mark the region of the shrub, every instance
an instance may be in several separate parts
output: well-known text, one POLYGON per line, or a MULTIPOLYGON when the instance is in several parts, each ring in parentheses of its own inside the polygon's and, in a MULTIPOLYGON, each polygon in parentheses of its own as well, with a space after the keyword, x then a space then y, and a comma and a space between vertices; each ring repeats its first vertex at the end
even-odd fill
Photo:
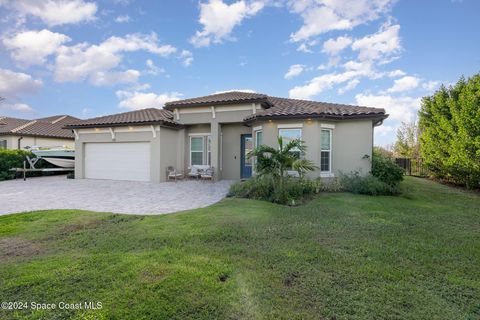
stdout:
MULTIPOLYGON (((31 158, 35 158, 35 156, 32 152, 25 150, 16 150, 0 149, 0 181, 12 179, 13 173, 9 171, 9 169, 16 168, 23 168, 23 163, 26 159, 26 155, 31 158)), ((44 160, 40 160, 34 167, 39 168, 53 167, 53 165, 47 164, 44 160)), ((30 172, 26 174, 29 176, 35 176, 42 175, 42 172, 30 172)))
POLYGON ((372 158, 372 168, 371 175, 390 186, 395 187, 403 180, 404 170, 395 163, 390 159, 383 156, 375 152, 372 158))
POLYGON ((231 196, 261 200, 282 204, 294 205, 322 191, 323 187, 322 181, 319 178, 315 180, 290 178, 286 177, 281 184, 276 183, 276 179, 269 175, 264 175, 262 176, 255 176, 246 181, 237 183, 231 186, 229 194, 231 196))
POLYGON ((468 188, 480 188, 480 101, 479 97, 480 87, 480 74, 477 74, 467 79, 462 76, 457 83, 449 87, 442 86, 431 96, 423 97, 419 114, 419 125, 421 130, 420 141, 421 154, 425 164, 436 178, 445 179, 458 184, 464 185, 468 188))
POLYGON ((27 156, 33 157, 34 156, 31 152, 22 150, 10 150, 2 149, 0 152, 0 181, 5 180, 11 179, 13 175, 8 169, 19 167, 23 167, 23 162, 27 156))
POLYGON ((398 194, 398 190, 396 186, 389 185, 373 175, 362 176, 357 172, 347 174, 342 174, 340 180, 341 180, 341 184, 344 190, 347 191, 358 194, 363 194, 375 196, 382 195, 393 195, 398 194))

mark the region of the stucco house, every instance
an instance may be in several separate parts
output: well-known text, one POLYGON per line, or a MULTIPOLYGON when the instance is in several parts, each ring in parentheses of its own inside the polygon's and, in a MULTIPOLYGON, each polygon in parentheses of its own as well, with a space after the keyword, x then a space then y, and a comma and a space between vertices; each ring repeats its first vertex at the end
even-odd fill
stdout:
POLYGON ((72 123, 80 119, 66 115, 57 115, 48 117, 30 120, 0 116, 0 149, 25 149, 26 147, 39 146, 43 147, 64 146, 74 147, 74 136, 71 130, 63 128, 66 124, 72 123))
POLYGON ((252 176, 252 160, 246 156, 251 149, 260 144, 277 145, 277 137, 282 136, 285 140, 299 138, 308 146, 306 157, 314 162, 319 168, 316 172, 310 173, 311 177, 334 177, 339 171, 346 172, 357 170, 366 173, 370 172, 374 129, 388 116, 383 109, 274 97, 263 94, 242 92, 227 92, 201 97, 170 102, 162 109, 151 108, 84 120, 65 127, 73 130, 75 137, 76 160, 75 173, 76 178, 153 181, 160 182, 166 179, 165 170, 169 165, 187 173, 191 165, 208 165, 215 168, 217 179, 238 180, 252 176))

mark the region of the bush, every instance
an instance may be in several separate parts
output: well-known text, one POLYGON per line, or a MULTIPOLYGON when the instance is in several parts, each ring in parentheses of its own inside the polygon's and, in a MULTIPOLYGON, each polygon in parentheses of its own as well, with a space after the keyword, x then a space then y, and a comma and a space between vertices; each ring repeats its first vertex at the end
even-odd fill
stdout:
POLYGON ((463 76, 457 83, 449 87, 442 86, 431 96, 423 97, 419 114, 419 125, 421 130, 420 141, 421 154, 425 164, 436 178, 445 179, 451 182, 462 185, 472 189, 480 189, 480 101, 479 97, 480 89, 480 74, 477 74, 466 80, 463 76))
POLYGON ((231 186, 229 194, 231 196, 261 200, 282 204, 295 205, 316 194, 323 191, 323 182, 319 179, 314 180, 304 179, 285 178, 282 184, 278 184, 272 176, 268 175, 259 176, 253 177, 246 181, 237 183, 231 186))
POLYGON ((372 158, 372 169, 371 174, 378 179, 392 187, 395 187, 403 180, 404 170, 395 163, 390 159, 383 156, 375 152, 372 158))
POLYGON ((34 156, 31 152, 22 150, 10 150, 2 149, 0 152, 0 181, 5 180, 11 179, 14 174, 8 170, 12 168, 23 167, 23 162, 27 156, 33 157, 34 156))
MULTIPOLYGON (((35 156, 32 152, 25 150, 16 150, 0 149, 0 181, 12 179, 14 174, 8 170, 14 168, 23 168, 23 163, 26 159, 26 155, 31 158, 35 158, 35 156)), ((41 160, 34 166, 37 168, 42 168, 55 167, 43 160, 41 160)), ((26 176, 37 176, 42 175, 42 172, 29 172, 26 176)), ((28 168, 28 162, 27 165, 28 168)))
POLYGON ((362 194, 375 196, 382 195, 394 195, 399 193, 397 187, 390 185, 376 177, 372 175, 362 176, 357 172, 347 174, 342 174, 340 179, 344 190, 347 191, 358 194, 362 194))

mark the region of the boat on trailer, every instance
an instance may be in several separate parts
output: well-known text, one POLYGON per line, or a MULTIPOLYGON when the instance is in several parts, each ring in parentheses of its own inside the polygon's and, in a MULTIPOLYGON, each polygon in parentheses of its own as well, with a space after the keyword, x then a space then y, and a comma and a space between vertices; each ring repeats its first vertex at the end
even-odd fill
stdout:
POLYGON ((75 164, 75 149, 63 146, 61 147, 32 147, 30 151, 38 158, 44 159, 46 161, 56 166, 64 168, 73 168, 75 164))

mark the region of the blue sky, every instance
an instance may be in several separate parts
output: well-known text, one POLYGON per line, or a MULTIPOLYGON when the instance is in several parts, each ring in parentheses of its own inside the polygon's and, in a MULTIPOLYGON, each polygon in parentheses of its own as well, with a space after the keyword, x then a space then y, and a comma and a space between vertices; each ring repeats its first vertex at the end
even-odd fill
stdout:
POLYGON ((430 94, 441 84, 452 84, 462 75, 468 76, 480 71, 480 18, 480 0, 424 0, 420 1, 396 0, 242 0, 232 1, 210 0, 195 1, 75 0, 22 0, 18 1, 0 0, 0 96, 7 98, 0 105, 0 115, 31 118, 56 114, 69 114, 84 118, 149 107, 161 107, 166 101, 203 95, 229 90, 249 90, 279 96, 386 108, 391 117, 382 126, 376 129, 375 142, 379 146, 394 142, 396 128, 403 121, 412 121, 419 107, 421 97, 430 94))

